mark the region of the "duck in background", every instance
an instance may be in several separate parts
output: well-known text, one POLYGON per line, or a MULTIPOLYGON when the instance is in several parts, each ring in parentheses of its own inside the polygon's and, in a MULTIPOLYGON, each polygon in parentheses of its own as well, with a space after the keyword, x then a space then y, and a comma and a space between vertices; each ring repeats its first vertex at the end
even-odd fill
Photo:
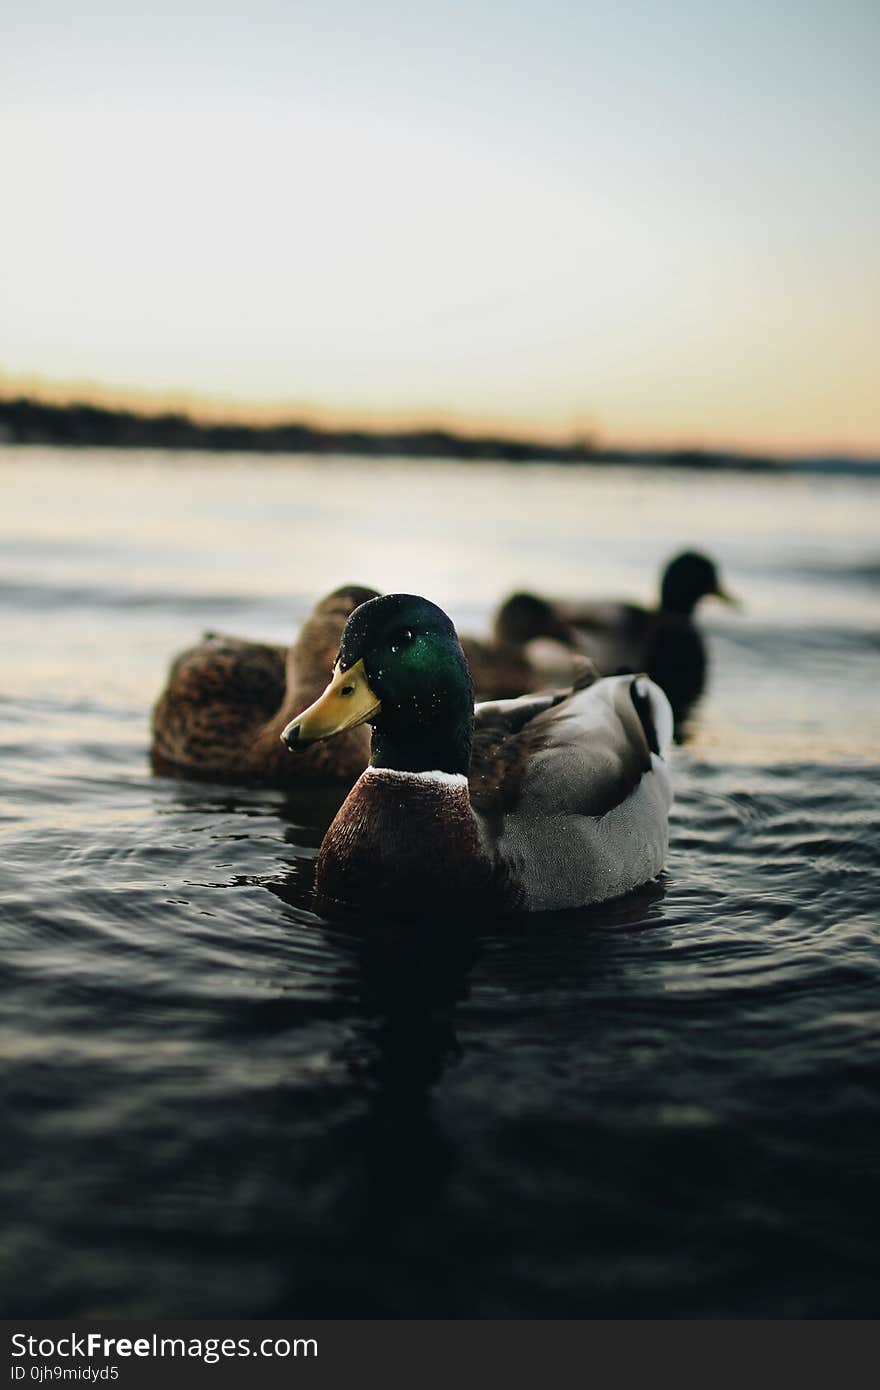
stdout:
POLYGON ((560 630, 567 635, 568 645, 589 655, 601 673, 608 675, 623 671, 646 672, 666 693, 673 711, 676 740, 682 739, 685 721, 704 691, 707 671, 706 645, 695 621, 695 611, 702 598, 710 596, 738 607, 738 602, 723 588, 715 562, 699 552, 687 551, 676 556, 667 564, 661 579, 659 603, 654 609, 623 602, 580 604, 539 600, 533 594, 514 594, 503 603, 494 622, 498 641, 510 641, 527 621, 537 624, 544 607, 552 613, 556 641, 560 630))
POLYGON ((355 608, 378 593, 372 588, 345 584, 319 601, 290 648, 208 633, 200 644, 183 652, 172 663, 167 683, 152 712, 151 760, 154 770, 161 774, 205 780, 242 781, 284 786, 309 778, 333 778, 355 781, 369 759, 369 731, 355 728, 331 745, 316 745, 301 760, 290 759, 278 737, 294 713, 321 693, 335 662, 345 622, 355 608))
POLYGON ((470 672, 453 624, 440 608, 420 596, 394 593, 365 603, 347 621, 332 679, 320 698, 290 721, 280 736, 290 750, 307 757, 316 743, 367 722, 372 726, 370 761, 324 837, 315 870, 318 900, 405 911, 474 906, 505 912, 574 908, 616 897, 658 875, 665 861, 671 788, 665 759, 672 733, 672 715, 664 693, 643 675, 601 679, 586 674, 579 688, 474 707, 470 672))
POLYGON ((470 668, 477 699, 507 699, 557 686, 570 686, 580 681, 585 672, 591 669, 590 663, 578 649, 582 645, 570 624, 562 619, 549 601, 529 593, 513 595, 496 615, 491 639, 484 640, 462 635, 460 640, 470 668))

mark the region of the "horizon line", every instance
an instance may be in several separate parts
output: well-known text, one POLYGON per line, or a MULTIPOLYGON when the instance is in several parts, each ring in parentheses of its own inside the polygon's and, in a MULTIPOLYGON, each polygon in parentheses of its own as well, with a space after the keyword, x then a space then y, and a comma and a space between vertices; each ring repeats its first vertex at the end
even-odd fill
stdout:
POLYGON ((471 441, 492 438, 536 446, 585 448, 599 455, 604 452, 674 452, 765 458, 769 460, 839 458, 870 462, 880 461, 880 445, 847 446, 831 443, 767 447, 739 441, 708 441, 705 435, 663 432, 627 439, 606 438, 596 421, 553 426, 540 422, 513 421, 491 413, 476 415, 450 409, 422 408, 371 410, 327 406, 294 398, 258 400, 179 389, 160 389, 120 386, 87 378, 56 380, 37 374, 11 374, 0 370, 0 400, 20 398, 55 407, 87 406, 151 418, 172 414, 184 416, 197 426, 241 426, 255 429, 297 425, 323 433, 399 434, 440 432, 471 441))

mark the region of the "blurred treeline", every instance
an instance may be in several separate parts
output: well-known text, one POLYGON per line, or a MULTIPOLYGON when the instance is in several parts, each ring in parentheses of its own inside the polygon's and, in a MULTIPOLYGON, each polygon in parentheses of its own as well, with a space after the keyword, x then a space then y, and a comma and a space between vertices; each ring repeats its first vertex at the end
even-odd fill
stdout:
POLYGON ((182 413, 145 414, 86 403, 55 404, 21 396, 0 401, 0 442, 9 443, 228 451, 333 453, 400 457, 579 463, 662 463, 696 467, 773 468, 773 460, 697 450, 630 450, 600 446, 587 436, 563 444, 493 435, 463 435, 440 429, 388 431, 338 430, 317 427, 298 421, 283 423, 230 423, 198 421, 182 413))

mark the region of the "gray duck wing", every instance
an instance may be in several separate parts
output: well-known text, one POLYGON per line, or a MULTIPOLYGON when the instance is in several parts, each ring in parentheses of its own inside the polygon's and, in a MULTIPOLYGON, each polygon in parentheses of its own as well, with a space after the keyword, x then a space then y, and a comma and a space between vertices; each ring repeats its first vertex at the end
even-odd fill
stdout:
POLYGON ((670 743, 672 720, 666 696, 645 677, 625 676, 601 680, 561 698, 550 696, 542 709, 532 701, 505 702, 514 707, 494 715, 495 739, 491 741, 492 714, 476 720, 486 731, 477 737, 470 781, 471 801, 487 844, 517 906, 530 910, 565 908, 616 897, 655 876, 663 866, 667 847, 671 787, 663 755, 670 743))

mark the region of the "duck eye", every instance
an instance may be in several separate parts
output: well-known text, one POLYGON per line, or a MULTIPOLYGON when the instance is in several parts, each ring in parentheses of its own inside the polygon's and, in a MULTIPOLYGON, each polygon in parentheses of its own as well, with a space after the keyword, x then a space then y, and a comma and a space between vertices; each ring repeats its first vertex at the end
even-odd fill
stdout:
POLYGON ((413 640, 413 635, 412 631, 408 629, 404 629, 394 637, 390 645, 390 649, 392 653, 397 653, 402 647, 410 644, 413 640))

